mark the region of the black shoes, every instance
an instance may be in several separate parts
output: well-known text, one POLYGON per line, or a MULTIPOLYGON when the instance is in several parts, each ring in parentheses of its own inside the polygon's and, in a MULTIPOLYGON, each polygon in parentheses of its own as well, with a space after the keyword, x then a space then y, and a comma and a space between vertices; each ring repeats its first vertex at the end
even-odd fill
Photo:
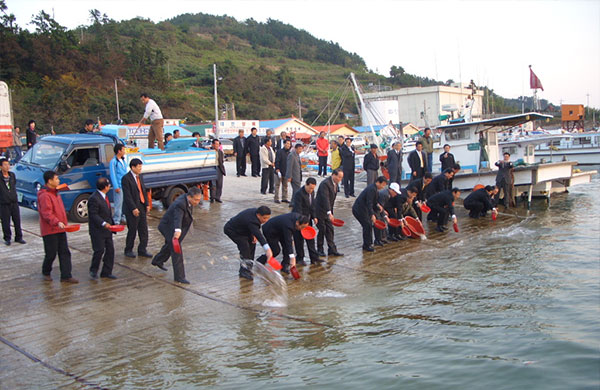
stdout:
POLYGON ((253 276, 252 271, 248 270, 247 268, 241 267, 240 266, 239 275, 242 279, 243 278, 250 280, 253 280, 253 276))
POLYGON ((4 244, 7 246, 10 246, 11 245, 11 241, 9 240, 4 240, 4 244))
POLYGON ((223 203, 222 200, 218 199, 215 199, 215 202, 219 203, 223 203))
POLYGON ((188 280, 184 279, 175 279, 175 282, 183 284, 190 284, 190 282, 188 280))
POLYGON ((321 264, 325 262, 326 261, 319 258, 315 258, 310 260, 310 264, 321 264))
POLYGON ((285 265, 284 264, 281 270, 281 272, 288 274, 290 270, 290 265, 288 264, 285 265))
POLYGON ((303 260, 298 260, 297 258, 296 262, 296 266, 304 266, 308 264, 303 260))
POLYGON ((274 203, 278 204, 282 203, 278 200, 274 200, 274 203))
POLYGON ((153 255, 147 252, 142 252, 138 253, 139 258, 140 257, 151 258, 153 257, 153 255))
POLYGON ((387 238, 389 239, 389 240, 393 242, 397 242, 398 240, 399 239, 394 236, 391 236, 387 238))
POLYGON ((167 269, 164 265, 163 263, 158 263, 153 261, 151 264, 154 266, 155 266, 164 271, 167 271, 167 269))
POLYGON ((283 200, 280 202, 285 203, 291 203, 287 200, 283 200))
POLYGON ((443 227, 438 226, 436 226, 435 230, 442 233, 446 231, 442 228, 443 227))
POLYGON ((89 274, 91 279, 96 280, 98 279, 98 276, 97 272, 90 271, 89 274))
POLYGON ((132 258, 136 258, 136 256, 134 252, 128 251, 130 252, 126 252, 124 253, 126 257, 132 258))
POLYGON ((110 275, 101 275, 101 278, 109 279, 114 280, 118 278, 114 275, 112 274, 108 274, 110 275))
POLYGON ((22 239, 16 239, 15 242, 22 244, 26 244, 26 241, 21 238, 22 239))
POLYGON ((328 256, 343 256, 345 255, 341 253, 336 250, 336 251, 329 252, 328 256))
MULTIPOLYGON (((375 241, 374 244, 374 245, 383 247, 384 246, 383 242, 382 242, 378 240, 379 241, 375 241)), ((370 247, 372 247, 371 245, 370 247)))
POLYGON ((326 257, 326 255, 324 251, 323 250, 319 250, 318 252, 318 256, 321 257, 326 257))
POLYGON ((367 247, 363 246, 363 249, 364 251, 373 252, 375 251, 374 247, 372 245, 367 247))

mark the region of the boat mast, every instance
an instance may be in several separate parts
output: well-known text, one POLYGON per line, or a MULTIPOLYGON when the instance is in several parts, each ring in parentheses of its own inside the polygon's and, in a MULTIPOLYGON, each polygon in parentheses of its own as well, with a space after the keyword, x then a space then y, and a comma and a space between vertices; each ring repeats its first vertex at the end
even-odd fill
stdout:
POLYGON ((215 134, 215 138, 219 139, 219 130, 218 123, 219 119, 218 112, 218 104, 217 85, 216 64, 213 64, 214 87, 214 95, 215 117, 215 126, 214 130, 215 134))
POLYGON ((368 124, 371 130, 372 135, 374 140, 375 141, 379 151, 383 153, 380 145, 379 138, 376 134, 374 129, 368 118, 365 114, 366 108, 367 108, 364 101, 353 72, 351 72, 350 75, 352 81, 356 92, 358 96, 361 107, 362 107, 361 114, 363 116, 363 120, 367 121, 368 124))

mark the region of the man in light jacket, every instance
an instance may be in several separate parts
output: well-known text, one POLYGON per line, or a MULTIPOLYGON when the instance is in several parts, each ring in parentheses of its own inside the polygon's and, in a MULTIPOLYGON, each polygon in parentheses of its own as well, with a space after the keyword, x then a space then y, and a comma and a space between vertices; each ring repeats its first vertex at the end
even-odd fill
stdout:
POLYGON ((300 142, 295 145, 293 152, 292 150, 288 156, 286 168, 286 177, 287 181, 291 183, 292 189, 293 194, 300 189, 302 181, 301 161, 300 156, 303 149, 303 146, 300 142))
POLYGON ((266 194, 268 184, 269 193, 274 194, 274 177, 275 157, 275 153, 271 147, 272 143, 272 139, 269 137, 265 139, 264 145, 260 147, 260 166, 262 167, 261 178, 261 193, 266 194))

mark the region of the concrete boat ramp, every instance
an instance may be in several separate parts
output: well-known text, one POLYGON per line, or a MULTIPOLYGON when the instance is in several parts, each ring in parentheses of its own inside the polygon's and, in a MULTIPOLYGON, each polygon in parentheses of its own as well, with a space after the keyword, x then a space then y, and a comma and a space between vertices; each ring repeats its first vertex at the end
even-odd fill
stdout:
MULTIPOLYGON (((289 331, 302 329, 297 342, 326 343, 328 338, 344 338, 344 318, 331 310, 318 310, 319 300, 324 296, 359 290, 364 283, 375 284, 382 278, 393 278, 396 283, 409 285, 427 276, 427 269, 432 262, 459 257, 463 240, 474 240, 497 229, 509 229, 523 219, 527 212, 522 208, 511 210, 493 223, 490 218, 469 221, 463 208, 457 207, 461 232, 432 233, 427 240, 410 240, 389 244, 373 253, 362 253, 360 224, 351 216, 352 198, 337 197, 336 217, 344 219, 347 225, 335 230, 337 247, 346 256, 330 258, 325 264, 300 267, 302 278, 297 281, 288 278, 288 303, 286 307, 272 307, 264 304, 269 297, 269 288, 262 280, 248 281, 237 277, 238 255, 235 245, 222 233, 223 225, 229 218, 245 208, 264 204, 272 208, 274 215, 289 212, 287 204, 274 204, 271 196, 259 195, 259 178, 237 178, 231 173, 235 167, 228 163, 230 175, 226 177, 222 204, 205 202, 194 211, 194 227, 183 243, 187 277, 191 284, 185 286, 173 282, 172 267, 166 273, 150 265, 150 259, 130 259, 123 255, 125 232, 115 236, 115 280, 89 280, 88 273, 92 250, 86 224, 79 232, 69 234, 74 276, 81 281, 76 286, 59 282, 58 258, 54 265, 52 282, 43 281, 41 273, 43 246, 39 231, 37 212, 21 209, 26 244, 0 245, 0 309, 0 389, 32 388, 165 388, 179 380, 218 385, 223 374, 217 364, 227 365, 233 376, 243 365, 240 361, 216 362, 217 358, 206 358, 222 348, 242 349, 264 342, 276 347, 278 337, 289 331)), ((154 209, 149 216, 150 237, 149 252, 156 253, 164 241, 156 228, 163 210, 154 209)), ((434 225, 426 225, 426 230, 433 230, 434 225)))

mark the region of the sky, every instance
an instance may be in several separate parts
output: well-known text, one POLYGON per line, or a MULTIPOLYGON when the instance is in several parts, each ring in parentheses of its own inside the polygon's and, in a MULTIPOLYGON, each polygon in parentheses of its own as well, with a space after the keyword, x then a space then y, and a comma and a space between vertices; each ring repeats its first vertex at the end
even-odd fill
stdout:
POLYGON ((475 1, 321 0, 180 0, 161 1, 104 0, 6 0, 8 12, 14 14, 20 26, 31 29, 30 19, 42 9, 51 15, 62 25, 71 28, 89 24, 89 10, 96 8, 116 20, 125 20, 139 16, 158 22, 185 13, 202 13, 231 16, 241 21, 251 18, 263 22, 270 18, 275 19, 307 31, 318 38, 339 43, 341 47, 362 57, 370 69, 388 77, 391 65, 401 66, 409 73, 445 81, 450 79, 468 84, 471 79, 478 85, 486 85, 502 96, 509 98, 533 95, 529 85, 529 64, 541 81, 545 91, 538 91, 538 96, 555 104, 583 104, 600 109, 600 0, 475 1))

